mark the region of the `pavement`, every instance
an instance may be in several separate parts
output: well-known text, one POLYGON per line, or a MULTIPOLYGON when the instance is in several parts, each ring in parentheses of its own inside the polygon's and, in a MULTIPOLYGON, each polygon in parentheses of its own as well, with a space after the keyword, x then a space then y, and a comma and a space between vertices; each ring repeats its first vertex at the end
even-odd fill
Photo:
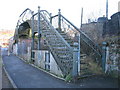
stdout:
POLYGON ((0 90, 3 88, 13 88, 13 87, 9 79, 8 78, 7 74, 4 69, 3 67, 1 53, 1 49, 0 51, 0 90))
POLYGON ((13 88, 13 86, 10 81, 7 75, 6 74, 5 70, 2 68, 2 88, 13 88))
POLYGON ((74 83, 69 83, 54 77, 45 72, 38 69, 34 67, 27 63, 26 63, 16 56, 12 54, 9 56, 8 56, 6 51, 3 51, 2 54, 2 58, 5 70, 6 70, 9 75, 9 76, 12 80, 12 81, 17 88, 118 88, 118 80, 110 78, 98 77, 94 77, 80 80, 80 82, 76 84, 74 83))

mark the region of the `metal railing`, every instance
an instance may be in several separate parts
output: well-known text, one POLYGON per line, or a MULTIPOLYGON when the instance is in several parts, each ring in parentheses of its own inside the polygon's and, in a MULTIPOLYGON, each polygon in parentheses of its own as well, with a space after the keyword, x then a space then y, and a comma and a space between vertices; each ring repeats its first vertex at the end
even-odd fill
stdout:
POLYGON ((80 33, 80 38, 93 50, 95 50, 93 51, 101 57, 102 55, 102 50, 100 46, 92 40, 88 37, 90 36, 88 36, 73 24, 67 19, 62 15, 60 14, 61 15, 57 15, 53 16, 52 21, 52 25, 57 28, 58 27, 60 27, 62 31, 63 31, 69 36, 72 38, 76 36, 74 35, 80 33), (61 26, 57 26, 60 25, 56 22, 59 22, 59 17, 57 16, 60 16, 61 24, 61 26))
POLYGON ((84 40, 84 43, 85 41, 87 45, 88 44, 95 52, 101 56, 102 55, 101 48, 93 41, 83 32, 74 25, 62 15, 60 16, 67 22, 68 22, 69 27, 70 25, 75 28, 70 30, 76 31, 75 30, 79 32, 82 40, 84 40))

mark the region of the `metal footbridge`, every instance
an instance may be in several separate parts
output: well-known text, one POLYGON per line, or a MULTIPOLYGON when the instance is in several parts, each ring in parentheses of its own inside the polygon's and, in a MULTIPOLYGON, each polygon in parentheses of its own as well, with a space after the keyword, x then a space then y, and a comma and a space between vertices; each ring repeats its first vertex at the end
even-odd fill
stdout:
MULTIPOLYGON (((46 10, 40 10, 40 8, 38 8, 38 12, 36 13, 35 13, 31 10, 28 8, 23 11, 23 12, 19 17, 16 28, 14 36, 15 43, 16 43, 20 42, 17 40, 22 37, 29 38, 31 38, 32 41, 31 46, 31 52, 36 48, 37 50, 41 50, 40 41, 42 36, 43 37, 44 37, 49 50, 52 54, 54 58, 61 70, 64 76, 66 76, 70 74, 73 76, 84 75, 88 73, 86 72, 90 72, 89 63, 91 61, 83 59, 87 56, 91 56, 93 60, 94 63, 95 61, 97 65, 101 66, 102 54, 102 50, 100 46, 90 39, 88 35, 87 35, 73 24, 67 18, 62 15, 60 9, 57 15, 51 16, 53 15, 46 10), (34 44, 36 36, 37 36, 37 49, 34 44)), ((32 55, 31 57, 33 57, 32 55)), ((32 54, 33 56, 33 53, 32 54)), ((31 60, 32 62, 32 59, 31 60)))

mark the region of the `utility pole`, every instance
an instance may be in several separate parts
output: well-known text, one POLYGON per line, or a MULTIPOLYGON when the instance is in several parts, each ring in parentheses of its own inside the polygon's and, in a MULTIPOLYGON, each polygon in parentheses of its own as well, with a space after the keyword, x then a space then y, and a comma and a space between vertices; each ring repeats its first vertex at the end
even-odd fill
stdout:
POLYGON ((80 29, 82 27, 82 23, 83 17, 83 7, 81 10, 81 24, 80 29))
POLYGON ((108 0, 106 0, 106 16, 108 19, 108 0))
POLYGON ((118 3, 118 12, 120 12, 120 0, 118 3))
POLYGON ((32 26, 32 50, 34 50, 34 15, 33 17, 34 13, 32 10, 32 22, 31 20, 32 26))

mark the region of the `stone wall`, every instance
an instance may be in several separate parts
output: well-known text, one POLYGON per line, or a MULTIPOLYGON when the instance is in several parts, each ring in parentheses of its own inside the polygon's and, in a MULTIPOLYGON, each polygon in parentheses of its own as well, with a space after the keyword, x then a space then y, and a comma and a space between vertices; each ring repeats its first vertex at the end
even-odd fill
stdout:
POLYGON ((120 47, 119 43, 115 43, 113 40, 113 42, 109 42, 109 55, 106 65, 107 63, 107 74, 108 74, 114 77, 119 78, 120 78, 120 47))

